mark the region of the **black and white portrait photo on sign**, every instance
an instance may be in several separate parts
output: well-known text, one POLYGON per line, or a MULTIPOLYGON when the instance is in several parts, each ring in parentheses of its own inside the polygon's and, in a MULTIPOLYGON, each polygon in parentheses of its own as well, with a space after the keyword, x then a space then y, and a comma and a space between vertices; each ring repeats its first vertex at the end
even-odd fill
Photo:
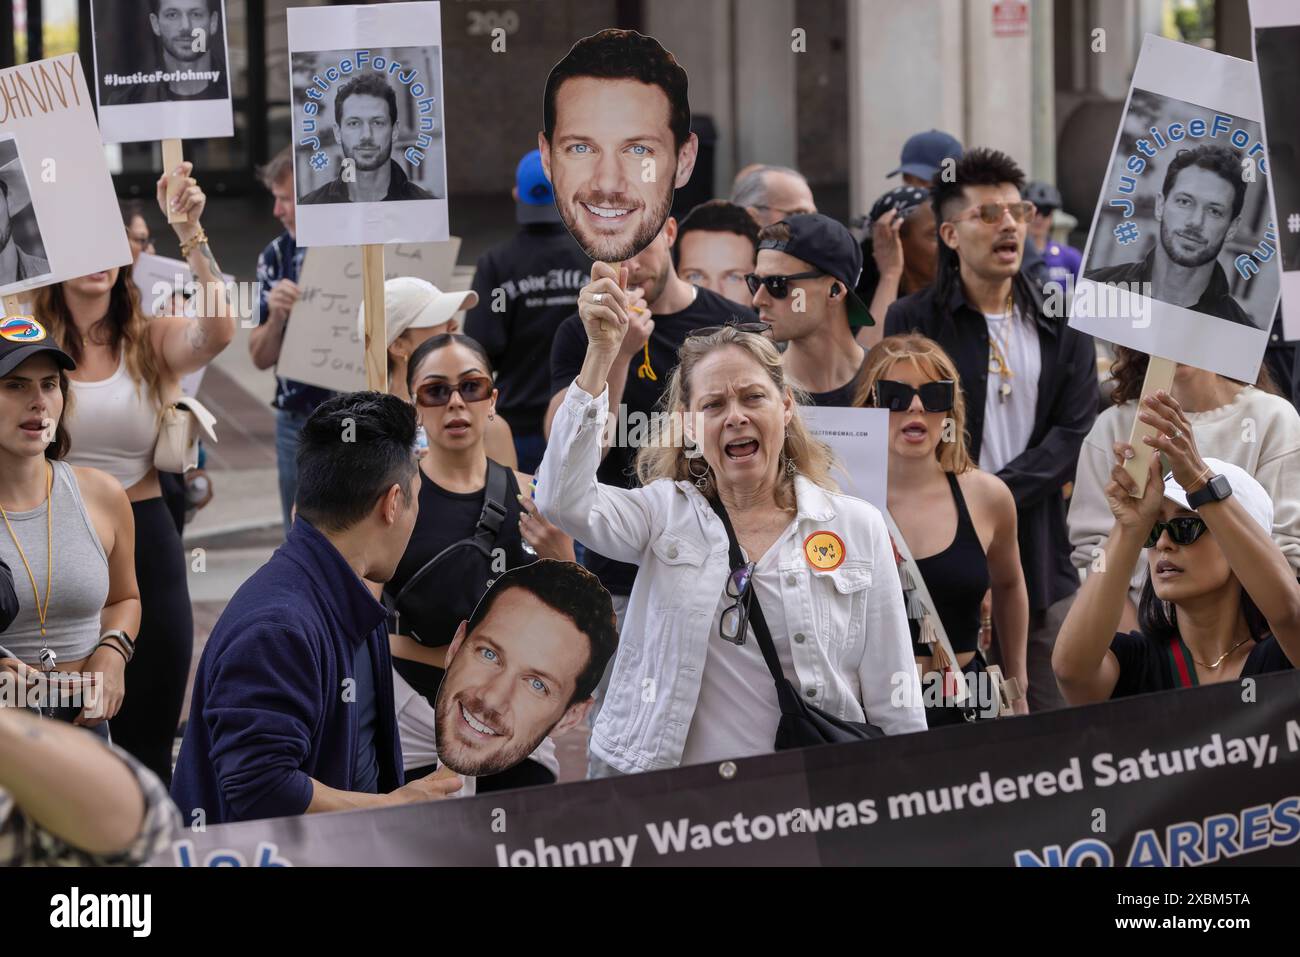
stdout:
POLYGON ((1269 168, 1263 144, 1258 80, 1252 63, 1150 35, 1146 36, 1092 224, 1071 314, 1071 325, 1105 340, 1242 380, 1254 382, 1277 305, 1280 279, 1277 230, 1269 194, 1269 168))
POLYGON ((289 9, 289 29, 298 242, 306 246, 441 241, 448 239, 446 173, 441 66, 441 34, 437 3, 396 3, 365 7, 349 6, 289 9))
POLYGON ((50 274, 50 270, 39 228, 31 202, 31 196, 23 166, 18 154, 18 145, 15 136, 0 133, 0 289, 50 274))
POLYGON ((1254 37, 1254 58, 1259 74, 1264 114, 1264 135, 1269 161, 1280 244, 1283 326, 1285 340, 1300 340, 1300 114, 1296 99, 1300 86, 1300 5, 1291 0, 1251 0, 1250 8, 1254 37))
POLYGON ((91 0, 92 29, 100 123, 105 143, 232 136, 233 126, 224 0, 91 0))
POLYGON ((0 228, 0 295, 14 294, 130 263, 132 258, 80 58, 74 53, 0 70, 0 228))
POLYGON ((698 137, 691 131, 687 73, 659 41, 630 30, 607 29, 578 41, 549 74, 543 94, 543 127, 537 136, 543 167, 554 189, 555 203, 563 223, 590 259, 607 262, 625 261, 643 250, 660 232, 670 212, 675 189, 688 184, 698 153, 698 137))

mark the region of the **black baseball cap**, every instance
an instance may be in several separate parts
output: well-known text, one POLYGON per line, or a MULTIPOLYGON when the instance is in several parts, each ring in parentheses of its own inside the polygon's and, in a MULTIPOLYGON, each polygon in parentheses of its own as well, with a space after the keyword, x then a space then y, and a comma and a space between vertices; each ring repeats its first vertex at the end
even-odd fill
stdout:
POLYGON ((43 326, 32 317, 22 316, 5 316, 0 321, 0 375, 6 375, 29 358, 42 352, 51 352, 59 366, 66 371, 74 370, 77 364, 51 339, 43 326))
POLYGON ((763 239, 757 250, 771 249, 804 261, 841 282, 846 287, 849 325, 854 328, 876 325, 867 307, 855 291, 863 268, 863 257, 861 246, 844 225, 825 214, 795 214, 781 221, 790 231, 790 240, 763 239))

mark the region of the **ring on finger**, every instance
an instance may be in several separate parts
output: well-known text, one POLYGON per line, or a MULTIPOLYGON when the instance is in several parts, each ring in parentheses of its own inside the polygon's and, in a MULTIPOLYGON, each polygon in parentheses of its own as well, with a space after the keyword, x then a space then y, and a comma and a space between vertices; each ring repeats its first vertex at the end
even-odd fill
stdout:
POLYGON ((1183 433, 1178 427, 1175 427, 1172 434, 1172 439, 1177 440, 1181 438, 1183 433))
POLYGON ((592 296, 592 300, 593 304, 599 305, 603 302, 605 294, 603 293, 594 293, 592 296))

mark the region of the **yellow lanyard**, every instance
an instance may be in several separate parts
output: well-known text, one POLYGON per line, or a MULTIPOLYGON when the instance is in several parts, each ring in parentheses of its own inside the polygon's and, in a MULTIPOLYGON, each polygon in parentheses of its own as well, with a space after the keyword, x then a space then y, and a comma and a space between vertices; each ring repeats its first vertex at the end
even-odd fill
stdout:
POLYGON ((47 580, 44 604, 42 605, 35 578, 24 551, 10 524, 7 513, 0 504, 0 513, 26 569, 31 583, 36 604, 36 611, 40 625, 40 633, 43 639, 46 634, 46 619, 51 592, 52 570, 52 494, 53 468, 50 464, 47 479, 47 580))
POLYGON ((644 346, 644 355, 643 362, 637 371, 638 378, 647 379, 653 381, 657 381, 657 376, 652 367, 650 362, 649 345, 649 339, 644 346))

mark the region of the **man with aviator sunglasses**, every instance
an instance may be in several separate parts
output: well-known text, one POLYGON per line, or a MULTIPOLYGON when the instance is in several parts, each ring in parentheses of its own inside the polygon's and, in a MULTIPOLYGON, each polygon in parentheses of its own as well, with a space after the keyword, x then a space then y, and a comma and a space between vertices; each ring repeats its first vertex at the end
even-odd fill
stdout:
POLYGON ((935 182, 932 201, 939 232, 939 257, 935 280, 926 290, 897 300, 885 316, 885 336, 917 331, 939 343, 956 364, 964 393, 971 456, 982 469, 998 475, 1016 499, 1019 543, 1030 607, 1027 663, 1030 712, 1064 705, 1051 670, 1051 648, 1080 583, 1070 560, 1063 487, 1071 480, 1082 443, 1097 414, 1099 398, 1093 341, 1047 313, 1041 288, 1025 273, 1025 237, 1035 206, 1023 198, 1024 174, 1008 155, 987 149, 972 149, 958 159, 952 179, 935 182))
POLYGON ((761 320, 771 324, 772 339, 789 344, 783 360, 789 380, 806 390, 815 406, 852 407, 857 383, 867 353, 853 336, 856 328, 875 324, 867 308, 855 291, 863 266, 861 247, 846 227, 823 214, 799 214, 766 227, 760 232, 755 272, 745 277, 761 320))

